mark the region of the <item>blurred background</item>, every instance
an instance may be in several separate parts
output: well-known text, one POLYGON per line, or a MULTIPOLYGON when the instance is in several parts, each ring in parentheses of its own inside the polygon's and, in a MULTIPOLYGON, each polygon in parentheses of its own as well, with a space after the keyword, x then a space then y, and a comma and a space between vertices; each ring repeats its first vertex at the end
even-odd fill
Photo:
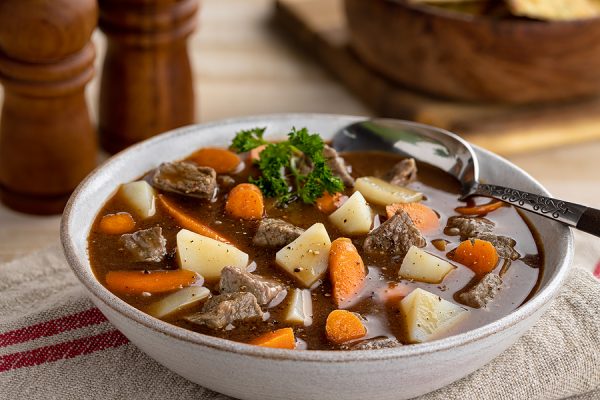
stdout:
MULTIPOLYGON (((518 19, 518 23, 532 24, 532 33, 494 23, 480 32, 459 24, 484 11, 462 10, 448 21, 444 16, 457 10, 439 9, 419 23, 419 7, 397 15, 385 10, 394 3, 387 0, 354 2, 354 15, 366 15, 372 23, 377 12, 405 22, 399 25, 363 24, 358 20, 350 33, 341 0, 203 0, 196 16, 198 25, 188 42, 195 97, 195 122, 204 122, 247 115, 292 112, 333 113, 372 116, 391 116, 416 120, 451 129, 482 146, 502 154, 537 178, 557 197, 600 208, 600 181, 598 177, 600 152, 600 104, 593 94, 585 93, 586 85, 577 92, 578 86, 571 78, 558 82, 557 89, 540 102, 539 88, 552 86, 544 79, 555 72, 536 72, 535 68, 558 63, 564 51, 560 38, 576 39, 577 31, 572 23, 518 19), (454 87, 445 83, 435 66, 447 65, 457 78, 472 63, 469 56, 486 62, 464 78, 467 82, 454 87), (396 45, 402 42, 422 43, 424 47, 408 49, 406 54, 396 54, 396 45), (518 50, 500 39, 523 41, 528 39, 536 42, 518 50), (456 45, 456 51, 433 56, 438 45, 456 45), (543 38, 534 35, 542 29, 540 24, 559 24, 543 38), (533 79, 508 65, 509 61, 525 64, 533 79), (478 72, 501 88, 477 84, 478 72), (540 81, 530 88, 509 77, 540 81), (543 61, 535 60, 534 48, 547 49, 543 61), (378 9, 360 10, 368 3, 386 3, 378 9), (393 74, 409 65, 414 66, 404 70, 408 83, 393 74), (482 40, 470 47, 462 41, 470 36, 482 40), (430 82, 443 89, 445 93, 432 94, 430 82), (495 70, 497 66, 509 71, 507 78, 495 70), (349 48, 353 33, 355 42, 358 46, 349 48), (575 91, 574 100, 568 97, 570 88, 575 91)), ((0 263, 58 241, 59 216, 35 216, 19 213, 0 205, 0 263)), ((91 36, 97 52, 95 62, 96 74, 86 89, 86 99, 93 126, 98 120, 100 78, 107 45, 106 35, 97 28, 91 36)), ((593 85, 600 67, 600 29, 586 33, 588 42, 576 41, 574 56, 583 57, 581 47, 595 49, 597 57, 586 66, 595 73, 577 72, 581 78, 593 85)), ((480 18, 508 18, 489 14, 480 18)), ((576 65, 587 64, 583 59, 577 59, 576 65)), ((572 72, 572 66, 567 65, 562 70, 572 72)), ((593 15, 594 27, 599 24, 593 15)))

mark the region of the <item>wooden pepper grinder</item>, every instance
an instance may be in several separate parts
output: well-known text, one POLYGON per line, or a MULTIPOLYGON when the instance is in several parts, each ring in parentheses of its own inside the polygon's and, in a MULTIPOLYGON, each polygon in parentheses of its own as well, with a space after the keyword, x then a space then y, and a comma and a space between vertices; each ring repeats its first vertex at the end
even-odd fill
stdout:
POLYGON ((60 213, 74 188, 96 165, 96 138, 90 120, 84 96, 85 85, 92 79, 95 53, 90 37, 97 23, 97 9, 95 0, 1 0, 0 5, 0 81, 4 87, 4 101, 0 124, 0 195, 3 202, 10 207, 20 211, 38 214, 60 213))
POLYGON ((100 12, 99 26, 108 39, 106 56, 103 67, 100 96, 99 129, 101 144, 107 151, 114 152, 159 133, 194 122, 194 98, 192 76, 187 48, 187 39, 196 27, 197 0, 99 0, 100 12))

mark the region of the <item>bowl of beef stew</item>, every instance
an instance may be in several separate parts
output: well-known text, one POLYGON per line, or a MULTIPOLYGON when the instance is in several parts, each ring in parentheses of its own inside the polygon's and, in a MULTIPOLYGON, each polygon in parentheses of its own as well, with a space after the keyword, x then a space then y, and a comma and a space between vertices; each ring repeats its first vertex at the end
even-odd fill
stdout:
MULTIPOLYGON (((438 169, 391 153, 373 152, 337 153, 327 142, 337 131, 360 118, 354 117, 298 114, 246 118, 184 128, 153 138, 118 154, 93 173, 76 190, 63 217, 62 238, 69 263, 95 303, 111 322, 143 351, 178 374, 211 389, 242 399, 311 398, 410 398, 442 387, 481 367, 507 348, 539 318, 564 280, 572 254, 571 231, 546 220, 488 200, 459 201, 459 183, 438 169)), ((524 172, 496 155, 476 148, 484 179, 548 195, 544 188, 524 172)))

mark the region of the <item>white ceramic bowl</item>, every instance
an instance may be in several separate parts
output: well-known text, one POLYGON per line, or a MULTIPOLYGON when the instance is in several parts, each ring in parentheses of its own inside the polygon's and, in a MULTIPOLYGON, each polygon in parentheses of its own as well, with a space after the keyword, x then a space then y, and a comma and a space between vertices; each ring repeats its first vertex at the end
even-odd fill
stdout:
MULTIPOLYGON (((292 351, 257 347, 195 333, 163 322, 141 312, 114 296, 94 278, 89 264, 86 239, 92 223, 99 210, 120 184, 133 180, 162 162, 182 158, 201 146, 227 145, 237 130, 266 125, 269 138, 274 138, 284 134, 292 127, 306 127, 328 139, 343 126, 364 118, 345 116, 292 114, 284 115, 249 117, 188 127, 158 136, 134 146, 117 155, 92 173, 75 191, 63 216, 61 237, 67 258, 74 272, 86 288, 93 302, 119 330, 144 352, 173 371, 192 381, 211 389, 241 399, 344 399, 349 400, 371 398, 380 400, 409 398, 435 390, 469 374, 487 363, 513 343, 538 320, 559 290, 568 272, 573 251, 571 234, 568 228, 543 218, 529 215, 545 244, 545 269, 540 290, 531 300, 509 315, 495 322, 469 332, 427 343, 390 349, 365 351, 292 351)), ((487 151, 476 149, 480 162, 482 179, 541 194, 550 195, 537 181, 509 162, 487 151)))

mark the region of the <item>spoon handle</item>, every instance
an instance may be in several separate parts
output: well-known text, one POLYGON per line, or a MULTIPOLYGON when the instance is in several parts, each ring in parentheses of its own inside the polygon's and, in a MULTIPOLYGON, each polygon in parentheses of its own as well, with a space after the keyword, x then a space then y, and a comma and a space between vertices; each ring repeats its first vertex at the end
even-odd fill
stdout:
POLYGON ((473 190, 469 192, 469 196, 473 195, 477 195, 489 197, 506 202, 520 208, 548 218, 553 219, 593 235, 600 237, 600 210, 569 202, 497 185, 483 184, 478 184, 473 190))

